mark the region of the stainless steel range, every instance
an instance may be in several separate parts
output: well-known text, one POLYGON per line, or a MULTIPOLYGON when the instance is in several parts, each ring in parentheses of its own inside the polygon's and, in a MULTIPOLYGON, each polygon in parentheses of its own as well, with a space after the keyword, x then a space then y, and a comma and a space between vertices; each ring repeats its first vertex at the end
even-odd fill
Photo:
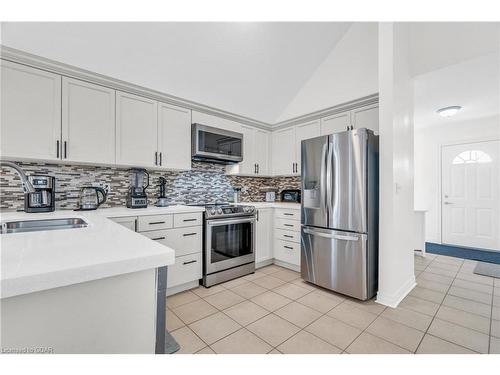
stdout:
POLYGON ((203 268, 203 285, 207 287, 255 272, 255 270, 255 208, 247 205, 213 204, 205 205, 203 268))

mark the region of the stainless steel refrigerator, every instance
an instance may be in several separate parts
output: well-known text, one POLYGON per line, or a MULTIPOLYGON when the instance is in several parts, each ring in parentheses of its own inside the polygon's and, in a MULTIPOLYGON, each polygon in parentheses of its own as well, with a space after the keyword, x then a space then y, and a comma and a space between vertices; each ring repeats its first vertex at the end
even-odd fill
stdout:
POLYGON ((301 148, 302 184, 301 247, 301 275, 304 280, 320 286, 364 301, 371 298, 377 293, 378 267, 378 137, 369 129, 355 129, 302 141, 301 148))

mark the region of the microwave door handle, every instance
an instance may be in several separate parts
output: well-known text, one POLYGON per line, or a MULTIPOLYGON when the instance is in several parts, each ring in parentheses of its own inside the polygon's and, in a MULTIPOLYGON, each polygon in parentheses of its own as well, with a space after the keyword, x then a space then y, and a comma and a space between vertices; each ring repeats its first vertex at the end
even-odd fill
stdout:
POLYGON ((343 235, 335 234, 331 234, 320 232, 315 231, 308 229, 304 229, 304 233, 314 235, 320 237, 331 239, 341 240, 350 241, 358 241, 359 237, 355 236, 343 235))

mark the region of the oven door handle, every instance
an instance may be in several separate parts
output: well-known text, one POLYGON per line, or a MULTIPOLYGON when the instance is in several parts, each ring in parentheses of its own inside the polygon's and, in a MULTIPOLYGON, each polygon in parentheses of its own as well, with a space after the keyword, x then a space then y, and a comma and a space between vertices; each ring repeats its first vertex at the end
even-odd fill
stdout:
POLYGON ((225 220, 207 220, 206 224, 211 227, 216 226, 232 224, 249 223, 250 223, 254 224, 256 220, 253 216, 252 218, 231 219, 225 220))

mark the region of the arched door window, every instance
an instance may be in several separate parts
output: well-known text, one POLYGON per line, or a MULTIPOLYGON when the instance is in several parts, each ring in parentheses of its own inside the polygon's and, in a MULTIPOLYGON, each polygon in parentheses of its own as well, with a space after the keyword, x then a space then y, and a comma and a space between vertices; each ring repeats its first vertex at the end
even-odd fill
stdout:
POLYGON ((462 152, 453 159, 452 164, 458 164, 481 163, 488 163, 492 162, 491 157, 486 153, 482 151, 478 150, 468 150, 462 152))

